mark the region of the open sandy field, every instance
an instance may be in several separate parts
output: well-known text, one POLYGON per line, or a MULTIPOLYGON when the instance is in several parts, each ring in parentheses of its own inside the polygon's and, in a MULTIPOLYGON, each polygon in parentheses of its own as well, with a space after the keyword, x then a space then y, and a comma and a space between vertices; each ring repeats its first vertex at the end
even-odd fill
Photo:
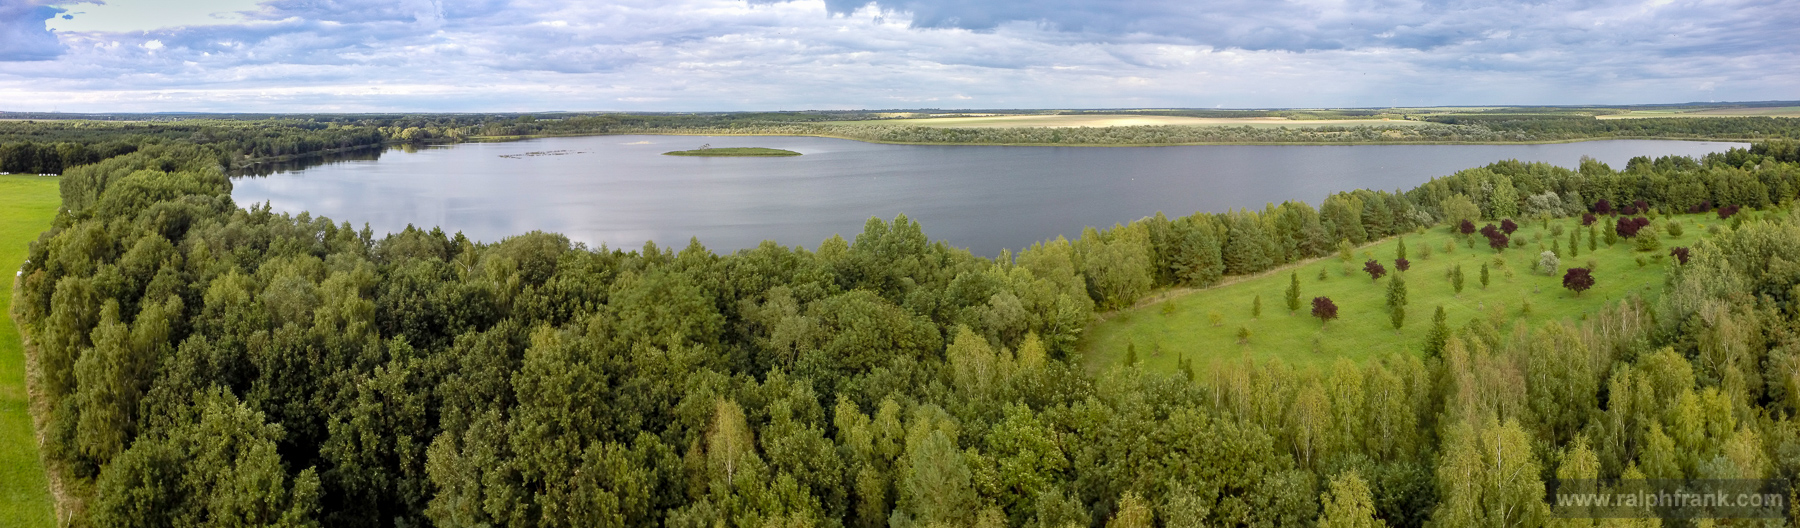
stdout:
POLYGON ((1374 119, 1339 120, 1293 120, 1282 118, 1209 118, 1144 115, 1003 115, 1005 116, 959 117, 826 122, 828 124, 851 125, 895 125, 952 128, 1070 127, 1158 126, 1165 125, 1198 126, 1249 126, 1258 128, 1381 125, 1406 126, 1425 124, 1417 121, 1374 119))
POLYGON ((1800 107, 1762 107, 1758 108, 1715 108, 1692 110, 1639 110, 1621 114, 1596 116, 1599 119, 1620 119, 1666 117, 1743 117, 1758 116, 1781 117, 1800 117, 1800 107))

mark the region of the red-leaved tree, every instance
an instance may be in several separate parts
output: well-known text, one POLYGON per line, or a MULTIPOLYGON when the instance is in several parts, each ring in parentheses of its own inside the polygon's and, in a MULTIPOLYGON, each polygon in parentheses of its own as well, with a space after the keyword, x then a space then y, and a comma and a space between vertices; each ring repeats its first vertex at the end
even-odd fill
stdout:
POLYGON ((1338 317, 1338 309, 1334 302, 1326 297, 1315 297, 1312 301, 1312 315, 1320 319, 1323 324, 1338 317))
POLYGON ((1670 255, 1676 259, 1678 263, 1683 265, 1687 264, 1690 258, 1690 249, 1687 247, 1675 247, 1670 250, 1670 255))
POLYGON ((1595 281, 1589 269, 1576 267, 1567 269, 1563 282, 1564 287, 1574 292, 1578 296, 1584 291, 1594 286, 1595 281))
POLYGON ((1410 260, 1403 258, 1397 258, 1394 262, 1395 269, 1402 272, 1408 271, 1410 267, 1410 260))
POLYGON ((1617 220, 1615 228, 1618 235, 1624 238, 1632 238, 1636 236, 1642 228, 1648 226, 1650 222, 1647 218, 1641 217, 1622 217, 1617 220))
POLYGON ((1363 269, 1371 276, 1372 280, 1378 280, 1387 273, 1386 268, 1376 260, 1367 260, 1363 269))

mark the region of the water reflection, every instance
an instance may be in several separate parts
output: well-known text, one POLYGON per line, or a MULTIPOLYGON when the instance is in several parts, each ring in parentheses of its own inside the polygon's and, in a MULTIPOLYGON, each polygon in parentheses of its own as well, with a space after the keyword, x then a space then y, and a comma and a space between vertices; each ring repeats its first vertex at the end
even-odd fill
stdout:
POLYGON ((1621 169, 1632 156, 1703 155, 1742 143, 1625 140, 1543 145, 1204 146, 1178 147, 1022 147, 886 145, 824 138, 784 137, 595 136, 422 148, 412 152, 358 153, 367 156, 265 168, 265 177, 238 179, 233 195, 242 204, 268 202, 277 212, 307 212, 389 233, 409 226, 439 226, 486 242, 533 230, 560 232, 591 246, 637 248, 647 240, 680 248, 693 236, 719 253, 752 247, 764 240, 811 247, 835 233, 851 239, 871 216, 887 219, 903 213, 922 223, 928 235, 986 256, 1058 236, 1078 236, 1084 226, 1108 226, 1162 211, 1173 217, 1297 199, 1315 204, 1329 193, 1357 188, 1404 189, 1445 174, 1502 160, 1541 161, 1572 168, 1584 154, 1621 169), (770 147, 802 152, 803 156, 780 158, 703 158, 662 156, 663 152, 695 148, 703 143, 718 147, 770 147))

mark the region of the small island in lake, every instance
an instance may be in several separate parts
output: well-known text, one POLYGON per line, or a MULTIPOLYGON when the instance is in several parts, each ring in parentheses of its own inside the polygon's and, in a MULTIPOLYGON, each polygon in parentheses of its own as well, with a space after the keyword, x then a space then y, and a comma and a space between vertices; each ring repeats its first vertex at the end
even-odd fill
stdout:
POLYGON ((800 156, 801 153, 787 150, 755 147, 715 148, 703 145, 700 149, 667 152, 663 155, 681 156, 732 157, 777 157, 800 156))

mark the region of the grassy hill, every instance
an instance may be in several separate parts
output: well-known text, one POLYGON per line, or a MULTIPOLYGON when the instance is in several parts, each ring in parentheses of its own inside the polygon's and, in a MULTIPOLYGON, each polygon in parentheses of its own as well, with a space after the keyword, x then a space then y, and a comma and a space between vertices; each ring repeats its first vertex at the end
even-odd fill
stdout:
MULTIPOLYGON (((1322 365, 1344 357, 1359 361, 1391 352, 1420 353, 1437 306, 1444 306, 1452 329, 1486 312, 1501 311, 1507 319, 1530 322, 1577 318, 1632 294, 1652 298, 1660 293, 1670 248, 1691 245, 1711 228, 1730 228, 1713 214, 1674 216, 1658 220, 1638 236, 1656 232, 1662 249, 1647 252, 1635 251, 1632 239, 1621 239, 1609 248, 1602 236, 1595 251, 1588 250, 1588 230, 1574 218, 1552 220, 1549 225, 1562 227, 1562 236, 1552 236, 1542 223, 1528 222, 1511 237, 1527 243, 1496 254, 1480 234, 1471 235, 1474 247, 1442 227, 1383 240, 1357 249, 1348 263, 1336 256, 1312 260, 1251 277, 1234 277, 1210 289, 1166 291, 1132 308, 1108 314, 1088 329, 1081 345, 1085 364, 1093 371, 1124 362, 1131 348, 1146 369, 1174 371, 1180 358, 1192 360, 1198 370, 1221 361, 1281 359, 1297 365, 1322 365), (1404 274, 1408 292, 1407 316, 1400 332, 1393 329, 1385 302, 1400 238, 1404 238, 1412 268, 1404 274), (1561 286, 1562 269, 1586 266, 1591 259, 1595 265, 1596 286, 1578 296, 1561 286), (1552 239, 1561 240, 1561 267, 1554 276, 1536 271, 1541 251, 1552 247, 1552 239), (1310 314, 1310 300, 1321 295, 1334 300, 1340 317, 1324 325, 1310 314), (1299 273, 1302 308, 1290 316, 1284 299, 1293 273, 1299 273), (1390 273, 1375 282, 1361 268, 1370 258, 1381 262, 1390 273), (1446 273, 1456 265, 1463 266, 1465 281, 1462 293, 1457 295, 1446 273), (1568 230, 1581 231, 1579 256, 1569 256, 1568 230), (1674 238, 1663 227, 1670 221, 1682 225, 1683 235, 1674 238), (1490 265, 1490 284, 1484 289, 1479 275, 1483 262, 1490 265), (1253 334, 1241 345, 1236 335, 1241 326, 1253 334), (1261 296, 1261 317, 1252 317, 1254 299, 1261 296)), ((1602 233, 1611 227, 1611 218, 1601 217, 1596 226, 1602 233)))
MULTIPOLYGON (((20 335, 11 317, 0 318, 0 527, 50 527, 56 524, 47 481, 32 426, 26 389, 24 357, 20 335)), ((33 176, 0 175, 0 265, 0 269, 14 272, 26 257, 28 244, 49 227, 60 202, 57 179, 33 176)), ((0 310, 10 314, 14 276, 8 275, 0 283, 0 310)))

